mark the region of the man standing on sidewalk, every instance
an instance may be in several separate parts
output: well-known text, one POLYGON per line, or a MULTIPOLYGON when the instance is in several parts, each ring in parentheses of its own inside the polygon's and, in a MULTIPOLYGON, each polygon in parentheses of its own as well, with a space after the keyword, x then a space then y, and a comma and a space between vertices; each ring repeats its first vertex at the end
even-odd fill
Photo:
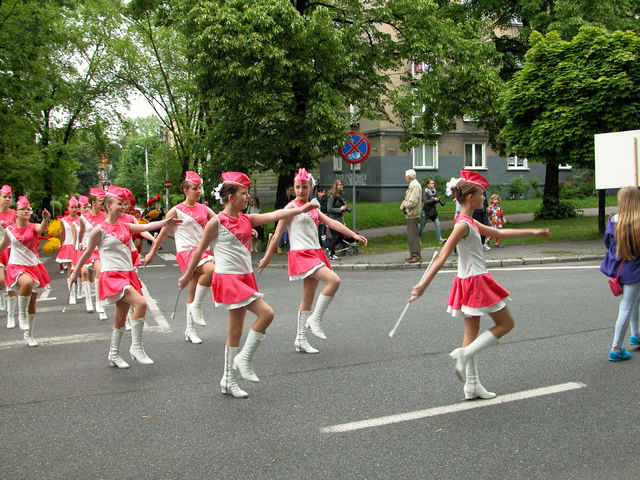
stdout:
POLYGON ((421 252, 420 237, 418 233, 418 226, 420 214, 422 207, 421 203, 422 199, 422 188, 416 177, 416 170, 410 169, 405 172, 405 177, 408 184, 404 199, 400 206, 401 211, 404 213, 407 224, 407 237, 410 256, 405 259, 408 263, 414 263, 421 260, 421 252))

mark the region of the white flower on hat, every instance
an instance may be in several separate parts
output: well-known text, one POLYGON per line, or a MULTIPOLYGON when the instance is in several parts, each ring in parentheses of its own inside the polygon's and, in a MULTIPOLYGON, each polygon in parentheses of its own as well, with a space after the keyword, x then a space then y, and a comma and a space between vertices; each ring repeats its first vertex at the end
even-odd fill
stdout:
POLYGON ((216 198, 221 204, 223 203, 222 198, 220 194, 220 191, 224 185, 224 183, 222 182, 218 184, 218 186, 214 189, 213 194, 214 192, 214 198, 216 198))
POLYGON ((453 177, 447 182, 446 187, 446 192, 445 192, 447 196, 452 196, 452 188, 458 186, 456 185, 460 182, 461 178, 457 178, 453 177))

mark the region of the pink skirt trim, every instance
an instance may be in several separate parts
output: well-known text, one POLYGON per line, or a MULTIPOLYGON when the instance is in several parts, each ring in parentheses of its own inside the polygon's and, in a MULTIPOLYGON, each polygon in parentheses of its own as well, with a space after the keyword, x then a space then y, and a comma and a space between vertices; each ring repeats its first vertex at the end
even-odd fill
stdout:
POLYGON ((140 255, 136 248, 136 250, 131 251, 132 258, 132 262, 134 267, 139 267, 141 264, 140 255))
POLYGON ((135 271, 111 271, 101 272, 99 276, 98 287, 99 298, 102 300, 106 299, 110 303, 114 303, 118 301, 123 297, 126 289, 133 288, 142 295, 142 286, 135 271))
POLYGON ((11 248, 7 248, 1 253, 0 254, 0 266, 5 268, 8 264, 10 253, 11 248))
POLYGON ((447 302, 450 311, 465 311, 464 307, 468 307, 473 311, 480 309, 488 308, 488 311, 498 311, 490 308, 497 305, 503 300, 509 297, 509 293, 493 279, 490 273, 487 273, 479 275, 471 276, 464 279, 456 276, 454 279, 447 302))
POLYGON ((70 244, 66 245, 62 245, 56 257, 56 262, 61 263, 69 263, 73 261, 75 257, 75 250, 73 245, 70 244))
MULTIPOLYGON (((181 273, 185 272, 192 257, 195 250, 190 251, 186 250, 185 251, 177 252, 176 255, 176 260, 180 269, 181 273)), ((202 255, 200 260, 197 266, 199 267, 208 261, 213 261, 213 257, 210 250, 206 250, 202 255)))
MULTIPOLYGON (((93 263, 100 258, 98 249, 95 249, 90 256, 83 266, 85 266, 89 269, 93 269, 93 263)), ((83 255, 86 250, 86 248, 81 249, 83 250, 76 250, 76 256, 73 262, 74 266, 77 265, 79 258, 83 255)))
POLYGON ((288 255, 288 273, 291 281, 304 278, 310 275, 322 266, 325 266, 332 270, 331 265, 324 252, 323 249, 308 249, 304 250, 289 250, 288 255))
POLYGON ((212 281, 212 296, 216 306, 223 305, 235 305, 241 303, 256 294, 261 295, 258 291, 257 284, 253 273, 243 274, 222 274, 213 272, 212 281))
POLYGON ((29 274, 34 281, 34 285, 33 292, 36 293, 41 291, 52 282, 43 264, 40 264, 33 266, 10 264, 6 267, 5 276, 6 284, 9 289, 16 292, 18 291, 17 281, 19 276, 24 273, 29 274))

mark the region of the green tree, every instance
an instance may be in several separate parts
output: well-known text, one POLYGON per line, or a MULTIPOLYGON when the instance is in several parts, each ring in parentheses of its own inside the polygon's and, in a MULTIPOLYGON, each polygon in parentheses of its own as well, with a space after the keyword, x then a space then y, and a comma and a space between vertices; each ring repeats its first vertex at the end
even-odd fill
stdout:
POLYGON ((502 132, 514 154, 546 164, 545 187, 543 201, 543 209, 555 209, 559 199, 558 165, 568 163, 577 167, 594 168, 594 146, 593 135, 597 133, 637 129, 640 123, 640 37, 632 32, 608 32, 602 28, 583 27, 571 41, 562 40, 558 33, 552 32, 545 36, 535 31, 531 36, 531 47, 523 67, 510 82, 500 98, 507 123, 502 132))

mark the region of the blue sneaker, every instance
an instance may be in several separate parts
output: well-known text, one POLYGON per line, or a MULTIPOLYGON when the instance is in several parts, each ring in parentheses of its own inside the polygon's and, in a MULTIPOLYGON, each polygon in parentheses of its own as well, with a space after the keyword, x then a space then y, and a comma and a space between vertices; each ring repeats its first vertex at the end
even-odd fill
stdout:
POLYGON ((627 352, 622 346, 619 352, 615 352, 614 350, 610 350, 609 355, 609 361, 616 362, 630 359, 632 357, 631 353, 627 352))
POLYGON ((640 346, 640 336, 635 335, 631 335, 629 342, 631 345, 640 346))

